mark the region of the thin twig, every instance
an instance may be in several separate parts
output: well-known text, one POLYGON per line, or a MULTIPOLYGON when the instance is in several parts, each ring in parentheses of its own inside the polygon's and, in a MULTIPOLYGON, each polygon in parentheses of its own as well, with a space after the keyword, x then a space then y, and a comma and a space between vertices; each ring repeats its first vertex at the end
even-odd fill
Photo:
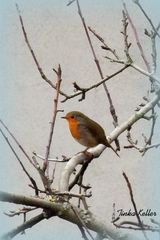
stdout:
MULTIPOLYGON (((99 82, 95 84, 94 84, 91 86, 87 88, 83 88, 79 87, 76 83, 76 87, 77 85, 78 87, 79 92, 75 94, 69 95, 62 100, 61 102, 64 102, 68 100, 83 94, 85 93, 85 94, 89 91, 94 89, 105 83, 107 81, 111 79, 117 75, 122 72, 130 66, 129 64, 123 64, 126 66, 124 66, 120 69, 112 74, 102 79, 103 80, 99 82)), ((78 101, 81 101, 85 98, 82 98, 78 101)), ((75 87, 75 82, 74 85, 75 87)))
POLYGON ((78 219, 80 223, 81 225, 82 223, 82 225, 85 229, 88 234, 92 240, 94 240, 94 238, 88 229, 84 221, 80 216, 76 209, 71 205, 71 208, 75 214, 78 219))
POLYGON ((156 122, 156 117, 154 107, 152 110, 152 117, 153 115, 152 120, 152 124, 151 128, 150 135, 146 143, 147 144, 151 145, 153 136, 154 135, 154 131, 156 122))
MULTIPOLYGON (((81 206, 81 199, 79 197, 78 202, 78 208, 82 207, 81 206)), ((82 192, 82 188, 80 184, 79 186, 79 192, 80 196, 82 192)), ((82 179, 81 177, 81 185, 82 183, 83 177, 82 179)))
POLYGON ((139 225, 141 228, 143 232, 145 239, 149 239, 148 238, 146 235, 146 234, 144 230, 144 227, 139 215, 138 212, 134 198, 132 188, 128 178, 126 174, 124 173, 126 172, 123 172, 123 176, 126 181, 128 188, 132 204, 134 208, 135 212, 135 214, 137 218, 139 225))
POLYGON ((27 229, 32 227, 41 221, 45 219, 45 217, 44 213, 42 213, 38 215, 27 221, 21 225, 17 227, 11 231, 7 233, 2 236, 1 235, 1 240, 11 239, 17 235, 18 234, 22 232, 27 229))
MULTIPOLYGON (((94 49, 93 46, 91 39, 89 35, 88 29, 86 25, 84 17, 83 17, 79 2, 78 0, 76 2, 77 4, 78 12, 82 22, 87 38, 91 51, 93 55, 94 59, 96 65, 101 78, 101 79, 105 78, 103 76, 102 70, 97 57, 94 49)), ((118 119, 115 108, 113 104, 113 102, 111 96, 107 87, 105 83, 105 82, 101 85, 103 85, 105 91, 108 98, 108 99, 110 106, 110 112, 112 117, 114 121, 114 125, 118 125, 118 119)))
MULTIPOLYGON (((35 167, 39 174, 42 180, 44 187, 48 189, 47 190, 51 193, 52 192, 50 188, 50 184, 48 179, 44 174, 44 173, 40 167, 37 161, 36 160, 36 159, 33 155, 32 160, 22 146, 18 141, 13 134, 4 123, 2 120, 0 120, 1 124, 2 124, 13 139, 23 153, 32 165, 35 167)), ((37 190, 35 189, 38 189, 36 185, 34 183, 33 185, 37 195, 37 190)))
MULTIPOLYGON (((56 158, 48 158, 49 163, 50 162, 57 163, 61 163, 68 162, 70 158, 68 158, 64 156, 62 156, 62 160, 58 160, 57 156, 56 158)), ((35 157, 36 157, 44 161, 45 159, 45 157, 41 155, 38 154, 34 151, 33 153, 35 157)))
POLYGON ((46 148, 46 153, 45 160, 43 166, 43 171, 45 172, 46 168, 47 170, 48 164, 48 159, 50 152, 50 151, 52 140, 55 124, 57 114, 58 106, 59 96, 61 83, 62 79, 61 76, 62 78, 62 73, 60 65, 59 65, 57 70, 54 69, 54 73, 55 72, 57 76, 56 91, 56 96, 54 100, 53 112, 53 116, 50 128, 50 130, 48 144, 46 148))
MULTIPOLYGON (((152 70, 153 68, 152 72, 153 76, 156 72, 157 68, 157 55, 156 40, 156 36, 157 36, 156 32, 151 32, 150 36, 152 43, 152 55, 151 53, 152 57, 153 65, 152 70)), ((156 29, 158 31, 160 28, 160 23, 159 23, 156 29)))
POLYGON ((98 34, 97 34, 95 30, 94 30, 90 27, 88 27, 89 31, 103 44, 102 48, 106 50, 111 52, 115 57, 118 61, 119 59, 119 57, 116 53, 115 48, 114 50, 107 45, 109 44, 106 44, 105 40, 98 34))
POLYGON ((152 73, 149 73, 134 63, 130 64, 130 66, 136 70, 141 73, 145 76, 149 77, 150 80, 154 80, 155 82, 160 83, 160 78, 154 75, 153 77, 152 73))
POLYGON ((67 5, 68 6, 69 6, 74 2, 77 0, 70 0, 67 5))
POLYGON ((124 10, 122 12, 123 17, 122 21, 123 25, 123 31, 121 33, 123 34, 124 40, 124 50, 127 60, 128 63, 131 64, 133 62, 129 52, 129 50, 131 46, 131 44, 128 40, 128 36, 127 32, 128 28, 128 23, 127 19, 128 21, 126 14, 124 10))
POLYGON ((9 217, 19 216, 19 215, 33 211, 37 209, 37 207, 31 208, 27 207, 23 207, 23 208, 17 211, 11 211, 8 213, 4 212, 5 215, 9 217))
POLYGON ((52 184, 55 177, 56 169, 57 163, 55 161, 54 166, 52 172, 51 182, 52 184))
MULTIPOLYGON (((46 190, 43 190, 38 188, 39 193, 43 193, 46 194, 46 190)), ((29 184, 28 186, 32 188, 33 189, 35 189, 34 186, 33 186, 29 184)))
POLYGON ((38 188, 36 182, 30 175, 24 166, 16 152, 12 146, 10 142, 0 127, 0 131, 5 140, 13 153, 21 166, 23 170, 33 185, 34 187, 36 196, 38 196, 38 188))
POLYGON ((158 232, 159 234, 160 230, 159 228, 157 228, 144 224, 143 227, 144 227, 143 229, 138 225, 140 224, 129 221, 125 221, 120 223, 113 222, 114 226, 117 228, 119 228, 133 230, 143 231, 142 230, 153 232, 158 232), (127 225, 129 226, 124 226, 127 225))
POLYGON ((139 146, 138 145, 138 140, 134 141, 133 140, 131 136, 131 134, 129 130, 127 133, 127 139, 130 144, 131 145, 125 145, 124 148, 126 149, 133 148, 140 152, 142 155, 143 157, 147 151, 153 148, 157 148, 160 147, 160 143, 158 143, 150 145, 151 143, 149 141, 149 137, 147 140, 147 137, 143 134, 142 136, 144 137, 145 145, 143 147, 139 146), (150 146, 147 146, 148 145, 150 146))
POLYGON ((70 192, 55 192, 54 195, 63 196, 76 197, 74 198, 82 199, 84 197, 90 198, 92 195, 91 193, 83 195, 84 194, 78 194, 70 192))
POLYGON ((124 148, 133 148, 139 151, 140 151, 141 148, 137 146, 138 142, 138 140, 134 140, 132 139, 130 130, 128 130, 127 133, 127 139, 130 144, 129 146, 124 146, 124 148))
MULTIPOLYGON (((43 80, 44 79, 52 88, 57 89, 57 86, 53 84, 51 80, 50 81, 44 73, 41 66, 40 65, 34 52, 33 48, 32 48, 30 43, 28 37, 27 33, 25 29, 23 20, 21 14, 18 4, 16 4, 16 8, 18 13, 21 26, 25 41, 32 56, 39 72, 43 80)), ((64 92, 60 91, 60 93, 62 96, 67 97, 67 96, 64 92)))
POLYGON ((35 165, 32 160, 27 153, 25 149, 24 151, 24 149, 20 143, 16 138, 14 135, 9 129, 4 122, 0 119, 0 122, 9 134, 15 142, 26 157, 31 164, 35 167, 35 165))
POLYGON ((149 150, 153 148, 157 148, 160 147, 160 143, 156 143, 158 144, 153 144, 147 147, 145 145, 144 149, 141 150, 142 154, 143 157, 145 153, 149 150))
POLYGON ((82 225, 81 224, 77 224, 78 227, 82 235, 82 238, 85 240, 89 240, 89 238, 88 238, 82 225))
POLYGON ((131 18, 131 16, 130 16, 125 3, 123 1, 123 5, 125 12, 125 13, 132 28, 136 41, 138 47, 141 54, 143 60, 147 68, 148 72, 149 72, 151 71, 150 66, 145 55, 143 48, 140 42, 139 36, 135 26, 131 18))
POLYGON ((87 168, 89 164, 89 161, 88 161, 84 163, 80 170, 76 175, 74 179, 70 184, 69 187, 69 191, 77 184, 79 184, 79 180, 82 175, 83 177, 83 175, 87 168))
MULTIPOLYGON (((150 37, 152 45, 152 54, 151 52, 152 60, 152 75, 153 77, 156 73, 157 69, 157 51, 156 40, 156 36, 157 36, 156 32, 151 31, 151 33, 147 35, 150 37)), ((157 85, 154 79, 154 78, 151 77, 150 79, 151 83, 151 92, 152 92, 156 91, 157 87, 157 85)), ((160 24, 158 24, 157 31, 159 30, 160 26, 160 24)), ((147 31, 146 29, 145 33, 147 31)))
POLYGON ((150 24, 153 30, 158 36, 159 37, 160 37, 159 32, 158 34, 157 30, 154 25, 152 21, 142 6, 139 1, 140 0, 133 0, 133 1, 140 9, 150 24))
POLYGON ((134 63, 133 62, 129 63, 122 59, 118 60, 105 56, 105 58, 109 59, 112 63, 113 62, 125 65, 130 66, 138 72, 144 75, 145 76, 149 77, 150 80, 154 81, 159 84, 160 84, 160 78, 155 75, 153 75, 153 74, 146 71, 145 70, 134 63))

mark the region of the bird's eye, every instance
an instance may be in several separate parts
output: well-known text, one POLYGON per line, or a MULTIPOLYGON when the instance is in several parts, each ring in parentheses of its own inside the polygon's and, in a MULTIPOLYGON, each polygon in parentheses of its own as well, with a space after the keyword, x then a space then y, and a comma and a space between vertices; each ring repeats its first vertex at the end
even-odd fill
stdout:
POLYGON ((74 116, 72 114, 71 118, 74 119, 74 116))

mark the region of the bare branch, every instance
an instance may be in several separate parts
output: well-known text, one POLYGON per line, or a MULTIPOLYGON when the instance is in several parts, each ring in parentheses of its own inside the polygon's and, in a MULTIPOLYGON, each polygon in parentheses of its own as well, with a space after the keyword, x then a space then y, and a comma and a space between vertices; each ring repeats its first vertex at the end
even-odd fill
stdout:
POLYGON ((138 144, 138 140, 135 141, 132 139, 130 130, 128 130, 127 133, 127 139, 130 144, 129 146, 124 146, 124 148, 134 148, 138 150, 139 152, 140 150, 140 148, 136 145, 138 144))
MULTIPOLYGON (((80 95, 87 94, 85 93, 96 88, 103 84, 107 81, 111 79, 117 75, 122 72, 131 65, 127 64, 124 64, 126 65, 120 69, 112 74, 102 79, 102 81, 98 82, 98 83, 91 86, 87 88, 81 88, 80 86, 76 84, 76 87, 78 91, 81 91, 77 93, 72 95, 69 95, 63 100, 60 102, 64 102, 68 100, 69 99, 71 99, 80 95)), ((80 101, 83 100, 81 97, 80 101)), ((75 87, 75 82, 74 85, 75 87)))
POLYGON ((149 79, 154 81, 158 83, 160 83, 160 78, 155 75, 153 75, 153 74, 146 71, 134 63, 130 64, 130 66, 139 72, 148 77, 149 77, 149 79))
POLYGON ((60 196, 64 196, 73 197, 81 199, 84 197, 90 198, 92 195, 91 193, 83 195, 84 194, 78 194, 70 192, 55 192, 54 195, 60 196))
MULTIPOLYGON (((21 26, 25 41, 32 56, 39 72, 43 80, 44 79, 52 88, 56 89, 57 88, 56 85, 53 84, 51 80, 50 81, 44 73, 41 66, 40 65, 34 52, 33 48, 32 48, 30 43, 28 37, 27 33, 25 29, 23 20, 21 14, 18 4, 16 4, 16 8, 18 13, 21 26)), ((65 97, 67 97, 67 96, 64 92, 60 91, 60 94, 65 97)))
MULTIPOLYGON (((43 190, 38 188, 38 190, 41 194, 42 193, 46 194, 46 190, 43 190)), ((29 184, 28 186, 33 189, 34 189, 34 186, 33 186, 29 184)))
POLYGON ((54 163, 54 166, 52 172, 51 181, 53 184, 53 181, 55 177, 55 175, 57 163, 54 163))
MULTIPOLYGON (((21 25, 24 37, 27 45, 30 51, 35 62, 39 72, 41 76, 49 85, 55 89, 56 89, 56 85, 55 85, 47 78, 42 69, 39 63, 31 46, 28 38, 27 33, 25 29, 23 21, 18 5, 16 3, 17 12, 18 12, 21 25)), ((62 101, 63 102, 67 101, 67 100, 71 99, 80 95, 82 96, 82 101, 85 97, 85 93, 90 90, 94 88, 91 87, 86 90, 88 91, 81 91, 75 94, 69 95, 65 94, 64 92, 60 91, 60 94, 65 97, 62 101)), ((147 76, 152 77, 152 79, 155 79, 155 81, 159 82, 159 79, 155 76, 150 76, 150 74, 146 72, 145 71, 134 64, 130 65, 138 71, 147 76)), ((105 81, 107 81, 107 78, 104 82, 100 83, 103 84, 105 86, 105 81)), ((71 1, 67 4, 71 5, 70 4, 75 1, 71 1)), ((123 62, 125 61, 119 61, 122 63, 126 65, 127 64, 123 62)), ((110 95, 108 95, 109 101, 111 100, 110 97, 110 95)), ((97 59, 95 58, 96 66, 97 64, 97 59)), ((114 123, 116 119, 115 115, 114 118, 114 123)), ((110 111, 112 112, 112 105, 110 111)), ((105 91, 107 91, 106 87, 103 88, 105 88, 105 91)), ((85 19, 82 16, 83 20, 85 19)), ((97 65, 98 69, 100 68, 97 65)), ((113 115, 114 115, 114 111, 113 110, 113 115)), ((102 79, 104 79, 103 76, 102 79)), ((157 29, 159 29, 158 27, 157 29)), ((87 30, 87 27, 86 28, 87 30)), ((88 35, 89 37, 89 34, 88 35)), ((90 41, 91 43, 91 40, 90 41)), ((93 49, 93 46, 92 47, 93 49)), ((94 52, 94 49, 93 50, 94 52)))
POLYGON ((153 144, 147 147, 146 146, 140 151, 142 151, 142 155, 143 157, 145 153, 149 150, 153 148, 157 148, 160 147, 160 143, 156 143, 158 144, 153 144))
POLYGON ((38 196, 38 188, 35 180, 30 175, 24 166, 22 162, 14 149, 11 144, 7 137, 5 135, 1 128, 0 127, 0 131, 5 140, 13 153, 21 166, 23 171, 24 171, 27 176, 33 185, 34 187, 36 196, 38 196))
POLYGON ((137 112, 131 116, 128 120, 124 122, 113 131, 108 138, 109 138, 111 142, 112 141, 123 132, 129 128, 136 122, 140 119, 143 118, 144 115, 151 110, 153 109, 156 104, 158 104, 160 97, 160 92, 156 92, 158 93, 153 97, 154 98, 150 101, 143 107, 137 112))
POLYGON ((131 58, 130 53, 129 55, 129 50, 131 46, 131 44, 128 40, 127 27, 128 29, 128 23, 127 19, 128 21, 126 14, 124 10, 122 11, 123 17, 122 21, 123 25, 123 31, 121 33, 123 34, 124 40, 124 51, 127 59, 127 63, 131 64, 133 61, 131 58))
POLYGON ((125 3, 123 1, 123 6, 125 10, 126 15, 131 26, 135 37, 136 38, 136 42, 140 52, 143 60, 147 68, 148 72, 152 71, 150 70, 150 66, 145 55, 142 45, 141 45, 137 30, 136 29, 136 28, 131 18, 131 16, 130 16, 125 3))
POLYGON ((77 183, 79 179, 79 174, 75 179, 77 180, 74 180, 69 186, 69 180, 71 175, 74 171, 74 170, 78 164, 80 164, 84 163, 84 160, 86 160, 86 155, 82 152, 83 153, 79 153, 71 158, 70 160, 66 165, 63 171, 62 172, 60 180, 60 184, 59 188, 60 192, 64 192, 69 190, 77 183))
POLYGON ((152 21, 142 6, 139 1, 140 0, 133 0, 133 1, 140 9, 150 24, 153 30, 158 36, 159 37, 160 37, 159 32, 158 34, 156 27, 155 29, 154 25, 152 21))
MULTIPOLYGON (((86 34, 90 48, 96 65, 101 78, 102 79, 104 78, 103 75, 101 67, 99 63, 99 61, 97 57, 94 49, 93 46, 91 39, 89 35, 88 29, 86 25, 84 17, 83 17, 79 2, 78 0, 76 1, 77 5, 78 11, 80 17, 86 34)), ((114 121, 114 126, 116 125, 117 127, 118 123, 118 117, 116 113, 115 107, 114 107, 112 99, 108 89, 105 83, 106 82, 102 83, 103 86, 107 96, 110 106, 110 112, 112 117, 114 121)))
POLYGON ((23 207, 22 209, 15 211, 9 211, 9 213, 7 213, 5 212, 4 214, 9 217, 19 216, 19 215, 33 211, 37 209, 36 207, 32 208, 27 207, 23 207))
MULTIPOLYGON (((117 228, 121 228, 125 229, 142 231, 143 229, 138 225, 140 224, 136 222, 126 221, 122 221, 124 222, 116 223, 118 222, 113 222, 113 223, 117 228)), ((146 224, 143 224, 143 228, 146 230, 144 231, 157 232, 159 233, 160 231, 160 229, 156 227, 151 226, 146 224)))
MULTIPOLYGON (((143 157, 144 155, 148 150, 153 148, 157 148, 159 147, 159 143, 157 144, 152 144, 151 146, 152 139, 154 132, 155 125, 156 121, 156 116, 154 110, 154 108, 151 109, 152 113, 151 116, 147 117, 149 116, 143 116, 143 118, 147 120, 151 120, 152 118, 152 124, 150 134, 151 135, 147 138, 143 133, 142 135, 144 139, 144 143, 145 143, 143 147, 139 146, 138 145, 138 140, 134 141, 133 140, 131 136, 131 134, 130 130, 128 130, 127 135, 128 142, 131 144, 128 146, 124 146, 124 148, 133 148, 137 150, 141 153, 143 157)), ((144 104, 143 106, 145 106, 144 104)))
MULTIPOLYGON (((48 158, 49 163, 50 162, 57 163, 63 163, 69 161, 70 158, 68 158, 64 156, 62 156, 62 160, 58 160, 58 157, 54 158, 48 158)), ((35 157, 36 157, 42 160, 45 160, 45 157, 41 155, 38 154, 34 151, 33 153, 35 157)))
MULTIPOLYGON (((78 173, 78 175, 77 173, 74 179, 70 184, 69 186, 69 190, 71 190, 77 183, 79 186, 79 179, 83 177, 84 173, 86 170, 90 162, 89 158, 87 161, 83 163, 83 165, 78 173)), ((91 187, 86 188, 88 189, 91 187)), ((81 185, 82 187, 82 184, 81 185)))
POLYGON ((138 72, 144 75, 145 76, 149 77, 150 80, 154 81, 159 84, 160 84, 160 78, 155 75, 153 75, 153 74, 146 71, 145 70, 134 63, 133 62, 131 63, 126 63, 126 60, 120 59, 121 60, 116 60, 112 58, 106 56, 104 57, 108 59, 112 62, 113 62, 125 65, 130 66, 138 72))
POLYGON ((27 152, 26 153, 26 149, 25 151, 24 149, 20 143, 15 137, 13 134, 1 119, 0 118, 0 122, 7 131, 12 138, 15 142, 26 157, 31 164, 35 167, 35 165, 32 160, 29 156, 27 152))
MULTIPOLYGON (((60 217, 61 218, 71 222, 77 225, 79 222, 79 218, 78 220, 76 216, 75 218, 75 214, 71 208, 71 205, 68 203, 57 203, 54 201, 49 201, 37 198, 22 196, 24 195, 18 195, 7 193, 1 191, 0 194, 0 201, 5 202, 11 202, 17 204, 22 204, 24 205, 37 207, 48 210, 49 212, 49 216, 48 218, 55 215, 60 217)), ((74 208, 78 213, 81 219, 85 219, 85 216, 88 219, 84 220, 87 228, 96 232, 100 233, 105 237, 110 237, 110 239, 115 240, 121 239, 122 240, 140 240, 138 237, 133 234, 129 233, 127 234, 116 230, 109 221, 105 222, 101 221, 92 213, 88 213, 88 217, 86 215, 86 211, 79 209, 74 206, 74 208)), ((45 213, 43 216, 41 215, 42 220, 46 217, 45 213)))
POLYGON ((93 236, 92 235, 88 229, 85 222, 81 217, 79 214, 79 213, 76 208, 73 208, 75 207, 71 205, 71 208, 75 214, 78 219, 80 223, 85 229, 88 234, 92 240, 94 240, 93 236))
POLYGON ((118 61, 119 59, 119 58, 117 54, 116 53, 115 48, 114 50, 107 45, 109 44, 106 44, 106 43, 102 37, 98 34, 97 34, 95 30, 94 30, 90 27, 88 27, 89 31, 103 44, 102 48, 106 50, 111 52, 115 57, 118 61))
POLYGON ((44 213, 42 213, 38 215, 27 221, 21 225, 11 231, 7 233, 2 236, 1 235, 1 240, 7 240, 11 239, 17 235, 18 234, 22 232, 27 229, 32 227, 41 221, 45 219, 45 217, 44 213))
POLYGON ((137 207, 133 196, 133 193, 131 185, 127 176, 125 173, 126 172, 123 172, 123 176, 126 181, 128 187, 131 200, 132 203, 134 208, 135 212, 139 225, 141 228, 143 232, 145 239, 149 239, 148 238, 146 235, 146 233, 145 233, 143 224, 138 213, 137 207))
POLYGON ((53 116, 50 128, 50 130, 48 144, 46 148, 46 153, 45 160, 43 166, 43 171, 45 172, 46 168, 47 170, 48 164, 48 158, 50 153, 50 149, 52 141, 52 140, 54 129, 57 113, 58 107, 59 96, 61 83, 62 79, 62 73, 60 65, 58 66, 58 70, 53 69, 57 75, 56 92, 56 96, 54 100, 53 112, 53 116))
POLYGON ((152 123, 150 135, 146 143, 147 144, 151 145, 154 132, 155 124, 156 124, 156 120, 157 116, 156 118, 154 107, 152 110, 152 117, 153 115, 152 119, 152 123))
POLYGON ((82 225, 81 224, 77 224, 78 227, 82 235, 82 238, 85 240, 89 240, 89 238, 88 238, 82 225))
MULTIPOLYGON (((49 179, 45 176, 44 172, 40 167, 34 156, 33 155, 32 160, 22 146, 14 136, 11 132, 6 126, 1 119, 0 121, 10 135, 18 146, 23 153, 32 165, 35 167, 39 174, 42 180, 43 184, 45 188, 46 190, 47 188, 47 193, 49 190, 50 194, 52 192, 50 188, 50 183, 49 179)), ((32 183, 36 192, 36 194, 38 193, 36 189, 38 189, 36 185, 32 183)))
POLYGON ((68 6, 69 6, 74 2, 77 0, 70 0, 67 5, 68 6))

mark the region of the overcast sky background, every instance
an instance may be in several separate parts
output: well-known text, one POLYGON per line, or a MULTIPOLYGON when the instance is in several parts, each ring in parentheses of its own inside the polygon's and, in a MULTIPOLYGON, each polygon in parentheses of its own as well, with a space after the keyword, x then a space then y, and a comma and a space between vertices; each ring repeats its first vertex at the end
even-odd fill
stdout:
MULTIPOLYGON (((52 105, 55 92, 41 78, 39 74, 24 40, 15 6, 15 1, 0 1, 0 29, 1 33, 0 44, 0 116, 14 133, 30 155, 35 151, 44 156, 49 132, 49 122, 52 116, 52 105)), ((94 63, 75 4, 66 7, 67 1, 49 0, 32 0, 17 1, 21 10, 26 30, 31 44, 46 75, 54 82, 56 78, 52 70, 60 63, 63 71, 62 89, 68 93, 73 93, 73 84, 74 80, 81 86, 89 86, 100 80, 99 75, 94 63)), ((89 201, 92 210, 104 219, 111 221, 112 213, 112 203, 116 203, 117 209, 122 208, 126 210, 132 207, 126 185, 122 176, 122 171, 126 172, 132 184, 138 206, 145 209, 150 208, 157 213, 157 220, 160 220, 160 209, 159 205, 160 193, 159 188, 160 174, 159 149, 150 151, 142 158, 140 154, 134 150, 123 150, 123 145, 128 144, 124 133, 120 138, 122 148, 120 161, 109 148, 101 155, 99 159, 95 159, 89 167, 85 176, 85 182, 92 184, 93 197, 89 201)), ((124 58, 123 46, 122 27, 122 2, 118 0, 81 0, 82 10, 88 25, 93 28, 124 58)), ((134 113, 135 108, 140 104, 149 87, 148 79, 131 69, 124 72, 107 83, 110 92, 121 123, 134 113)), ((65 113, 72 110, 78 110, 83 112, 100 123, 108 134, 113 130, 112 119, 109 113, 109 106, 103 88, 99 87, 88 93, 85 101, 81 102, 76 98, 59 105, 59 109, 64 109, 65 113)), ((0 135, 0 189, 6 191, 29 195, 33 195, 33 191, 28 188, 28 180, 2 137, 0 135)), ((76 226, 53 217, 48 221, 44 221, 27 231, 26 235, 16 236, 16 240, 39 239, 59 239, 82 239, 76 226)), ((57 119, 51 155, 53 157, 64 155, 71 156, 84 148, 72 139, 68 130, 66 122, 61 119, 62 114, 59 114, 57 119)), ((143 34, 144 28, 150 29, 148 23, 139 10, 132 1, 126 1, 130 13, 137 27, 144 49, 149 61, 151 61, 151 44, 148 38, 143 34)), ((0 228, 3 233, 23 223, 21 217, 9 218, 3 215, 3 211, 19 209, 18 205, 5 204, 0 203, 0 228)), ((93 42, 105 76, 109 75, 121 67, 121 66, 107 62, 104 58, 105 52, 100 48, 101 44, 93 38, 93 42)), ((141 2, 156 26, 159 22, 160 1, 143 0, 141 2)), ((149 133, 150 122, 141 119, 133 128, 133 136, 141 142, 141 133, 149 133)), ((130 40, 134 42, 130 53, 138 66, 145 67, 136 46, 132 32, 130 31, 130 40)), ((24 157, 20 154, 25 165, 40 184, 38 175, 30 166, 24 157)), ((57 167, 55 187, 58 186, 60 174, 64 167, 63 163, 57 167)), ((159 119, 153 141, 156 144, 160 139, 159 126, 159 119)), ((157 236, 151 233, 150 239, 155 240, 157 236)), ((149 222, 149 218, 143 218, 144 221, 149 222)), ((158 65, 157 76, 160 72, 158 65)), ((157 44, 159 54, 159 45, 157 44)))

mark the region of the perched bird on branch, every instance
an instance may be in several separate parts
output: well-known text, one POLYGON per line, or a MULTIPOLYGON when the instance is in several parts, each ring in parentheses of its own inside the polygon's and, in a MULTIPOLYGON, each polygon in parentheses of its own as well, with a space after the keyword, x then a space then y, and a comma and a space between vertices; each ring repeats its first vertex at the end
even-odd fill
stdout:
POLYGON ((99 144, 102 144, 110 148, 114 151, 117 156, 119 156, 117 152, 115 150, 109 143, 105 135, 105 133, 103 129, 99 124, 88 117, 82 113, 77 111, 73 111, 66 114, 67 115, 63 117, 61 117, 67 120, 69 124, 69 128, 72 135, 74 139, 80 143, 80 144, 85 146, 88 148, 93 147, 99 144))

